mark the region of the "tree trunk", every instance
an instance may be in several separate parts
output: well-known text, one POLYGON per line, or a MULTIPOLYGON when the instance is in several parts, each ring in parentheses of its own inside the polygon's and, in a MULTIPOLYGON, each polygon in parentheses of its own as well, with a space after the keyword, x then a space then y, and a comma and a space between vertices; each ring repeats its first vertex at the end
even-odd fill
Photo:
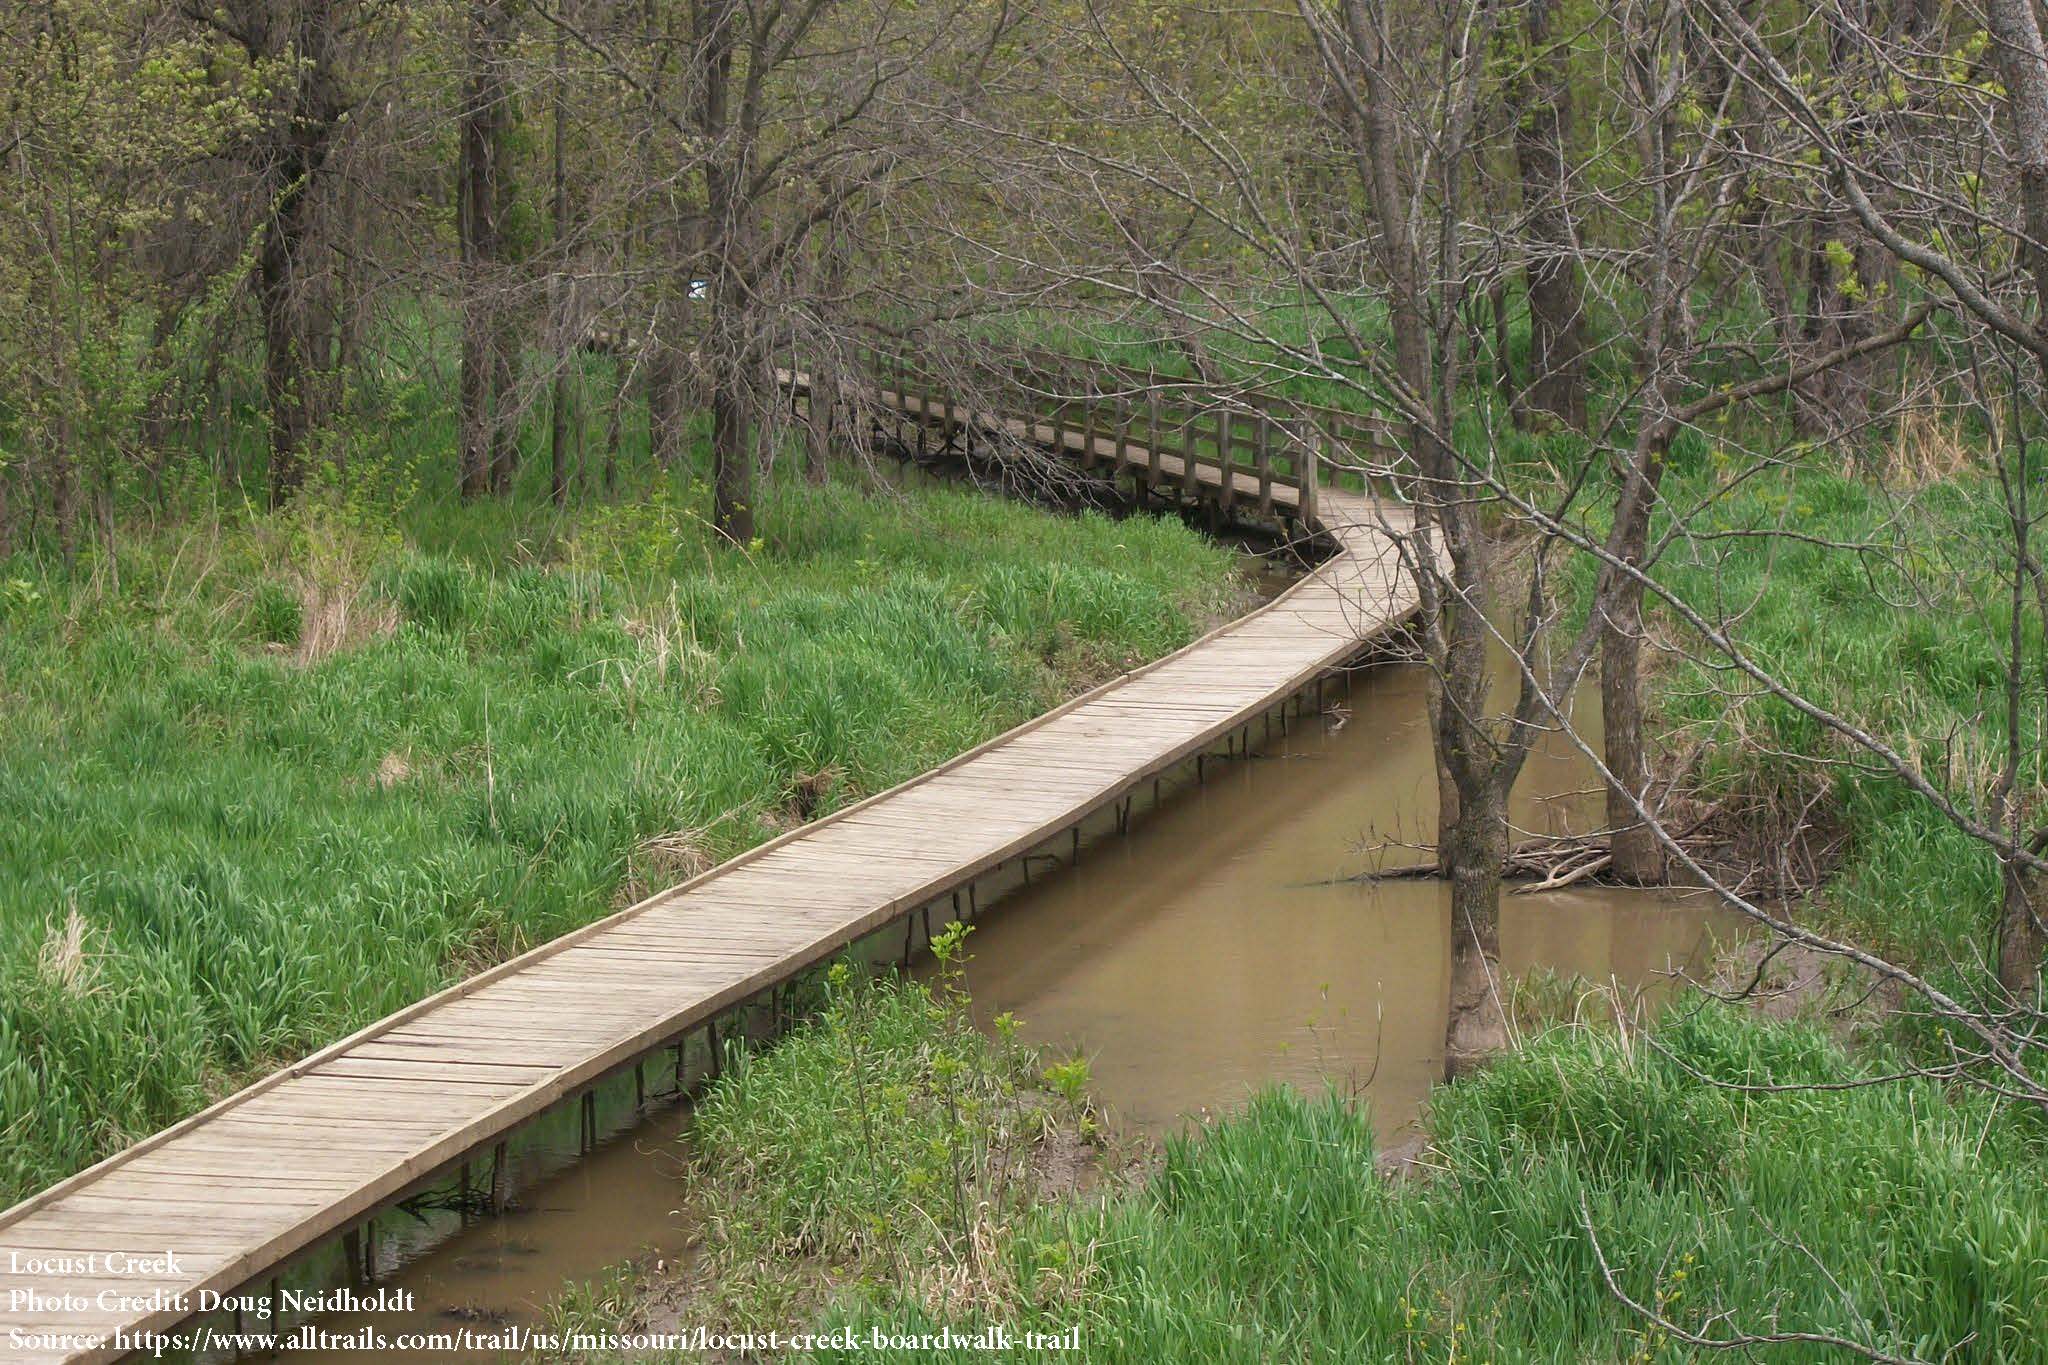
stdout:
POLYGON ((1487 781, 1461 793, 1461 813, 1445 839, 1452 845, 1450 994, 1446 1033, 1445 1072, 1447 1080, 1468 1072, 1505 1047, 1508 1041, 1500 967, 1499 917, 1502 871, 1508 847, 1504 797, 1497 785, 1487 781))
POLYGON ((806 477, 813 484, 824 484, 842 423, 840 389, 836 370, 831 361, 822 359, 814 363, 810 378, 806 430, 806 477))
MULTIPOLYGON (((1606 820, 1610 830, 1611 872, 1616 879, 1640 885, 1661 884, 1667 876, 1664 849, 1651 826, 1638 815, 1630 797, 1648 804, 1652 777, 1644 731, 1640 676, 1643 639, 1644 586, 1632 574, 1612 574, 1595 609, 1600 613, 1601 691, 1604 760, 1611 776, 1606 795, 1606 820)), ((1619 526, 1616 557, 1637 570, 1646 560, 1651 516, 1669 439, 1661 412, 1642 416, 1633 472, 1616 509, 1619 526)))
POLYGON ((694 14, 700 79, 697 127, 709 146, 725 148, 707 158, 703 173, 705 186, 704 255, 710 280, 709 323, 705 328, 707 368, 712 382, 714 526, 732 542, 745 547, 755 536, 754 495, 755 372, 762 349, 751 286, 742 257, 749 244, 748 223, 751 205, 746 202, 751 125, 745 110, 736 127, 729 122, 731 73, 738 22, 738 0, 699 0, 694 14))
POLYGON ((1565 44, 1552 41, 1550 23, 1553 0, 1526 0, 1525 29, 1529 54, 1526 74, 1521 78, 1513 144, 1522 193, 1529 254, 1526 277, 1531 325, 1530 381, 1523 409, 1549 414, 1577 430, 1586 424, 1586 373, 1582 319, 1583 308, 1571 223, 1566 204, 1567 178, 1566 150, 1570 131, 1571 109, 1565 44))
POLYGON ((568 454, 571 389, 570 372, 578 354, 570 333, 568 311, 569 292, 562 283, 568 260, 564 254, 567 220, 567 199, 565 165, 565 34, 557 27, 554 46, 554 66, 552 164, 552 234, 557 258, 555 264, 555 319, 557 336, 550 410, 550 497, 556 507, 566 507, 568 498, 568 454))
MULTIPOLYGON (((1987 0, 1984 19, 1991 37, 1990 52, 2006 91, 2006 104, 2022 214, 2021 258, 2035 293, 2035 328, 2048 327, 2048 49, 2033 0, 1987 0)), ((2006 989, 2023 1000, 2035 1001, 2043 954, 2048 942, 2041 923, 2048 918, 2048 874, 2010 862, 2006 863, 1998 949, 1999 980, 2006 989)), ((2037 833, 2027 847, 2038 855, 2048 844, 2048 833, 2037 833)), ((2041 360, 2042 372, 2048 377, 2048 359, 2041 360)))
POLYGON ((328 284, 316 264, 318 187, 344 107, 336 84, 335 21, 331 0, 309 0, 293 9, 287 38, 266 26, 251 57, 273 59, 290 52, 297 72, 289 104, 279 120, 268 191, 271 207, 257 261, 257 298, 265 335, 264 386, 269 419, 269 496, 273 507, 284 502, 303 484, 307 447, 318 425, 325 370, 332 358, 316 348, 313 318, 328 284))
POLYGON ((1601 695, 1605 762, 1613 776, 1606 795, 1606 819, 1611 832, 1612 876, 1639 885, 1662 884, 1666 873, 1664 850, 1650 825, 1636 811, 1625 792, 1648 804, 1651 778, 1644 735, 1640 682, 1643 591, 1638 583, 1619 584, 1608 606, 1601 633, 1601 695))
POLYGON ((306 248, 303 175, 294 175, 294 185, 283 190, 259 254, 257 294, 264 327, 265 347, 263 372, 269 435, 269 500, 272 507, 282 505, 303 483, 305 451, 313 427, 312 408, 314 381, 301 318, 309 285, 303 268, 306 248))
MULTIPOLYGON (((2001 985, 2016 1001, 2033 1006, 2039 999, 2044 956, 2048 954, 2048 882, 2048 874, 2008 862, 2003 873, 2004 890, 1999 927, 1998 978, 2001 985)), ((2038 853, 2045 842, 2038 834, 2030 845, 2038 853)))
POLYGON ((79 545, 78 526, 79 485, 76 460, 76 429, 69 382, 70 359, 68 349, 60 353, 60 362, 68 379, 61 397, 53 443, 47 459, 50 475, 53 510, 60 552, 67 569, 75 567, 79 545))
MULTIPOLYGON (((1422 296, 1420 255, 1404 210, 1394 99, 1382 69, 1385 58, 1376 18, 1361 0, 1347 0, 1343 12, 1346 34, 1358 62, 1365 107, 1352 130, 1358 172, 1370 194, 1376 221, 1379 261, 1388 282, 1389 323, 1394 343, 1396 373, 1418 410, 1428 403, 1431 379, 1427 317, 1422 296)), ((1438 451, 1426 421, 1409 421, 1410 448, 1422 474, 1413 491, 1421 530, 1438 542, 1446 522, 1437 507, 1437 481, 1450 470, 1447 453, 1438 451)), ((1436 758, 1438 797, 1438 858, 1441 875, 1453 873, 1457 843, 1446 833, 1458 823, 1459 795, 1438 744, 1436 758)), ((1442 735, 1441 717, 1446 709, 1440 679, 1428 702, 1433 730, 1442 735)), ((1448 605, 1425 594, 1425 604, 1442 622, 1448 605)), ((1429 547, 1440 556, 1445 547, 1440 542, 1429 547)))
POLYGON ((745 547, 755 538, 754 489, 754 406, 743 375, 721 376, 713 393, 714 525, 729 541, 745 547))
POLYGON ((1492 333, 1491 345, 1495 364, 1495 386, 1503 400, 1512 402, 1517 387, 1515 371, 1509 345, 1508 291, 1506 278, 1497 275, 1489 284, 1487 293, 1492 333))
POLYGON ((657 466, 663 470, 673 469, 683 460, 688 410, 685 400, 683 350, 678 334, 680 330, 676 301, 665 298, 650 337, 651 354, 646 377, 646 392, 651 452, 657 466))
POLYGON ((491 309, 490 353, 492 401, 490 426, 490 486, 493 493, 502 497, 510 494, 517 470, 519 453, 520 409, 514 399, 515 345, 502 304, 491 309))
POLYGON ((501 208, 504 202, 500 178, 505 151, 505 91, 500 64, 510 16, 505 0, 480 0, 470 8, 470 68, 461 120, 458 177, 458 233, 461 257, 462 351, 459 387, 461 493, 466 499, 484 494, 509 482, 509 457, 503 384, 510 366, 501 332, 498 268, 502 254, 501 208))

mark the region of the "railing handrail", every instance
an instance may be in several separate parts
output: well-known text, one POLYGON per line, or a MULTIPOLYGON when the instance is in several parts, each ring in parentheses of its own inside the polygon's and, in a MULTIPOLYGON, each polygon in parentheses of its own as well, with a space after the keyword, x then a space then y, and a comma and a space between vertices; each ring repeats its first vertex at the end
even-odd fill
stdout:
MULTIPOLYGON (((1238 393, 1208 404, 1176 400, 1210 392, 1200 381, 1030 346, 1017 353, 1022 359, 1002 368, 995 378, 1044 400, 1022 417, 1053 426, 1055 443, 1064 449, 1075 436, 1085 464, 1099 459, 1097 441, 1111 441, 1120 453, 1133 444, 1133 431, 1142 427, 1146 448, 1183 462, 1183 478, 1192 485, 1204 468, 1215 473, 1220 501, 1228 507, 1240 494, 1234 474, 1254 480, 1261 510, 1271 510, 1273 489, 1291 490, 1304 517, 1312 512, 1316 486, 1346 471, 1373 482, 1372 466, 1332 461, 1329 449, 1371 451, 1384 464, 1399 458, 1399 448, 1381 439, 1389 430, 1384 418, 1278 396, 1238 393), (1106 374, 1129 382, 1123 390, 1107 393, 1094 380, 1106 374), (1114 411, 1106 426, 1098 409, 1106 403, 1114 411), (1067 395, 1067 375, 1076 381, 1067 395)), ((876 384, 904 395, 909 385, 921 385, 919 399, 952 407, 966 406, 936 375, 926 373, 908 347, 855 346, 852 360, 876 384)))

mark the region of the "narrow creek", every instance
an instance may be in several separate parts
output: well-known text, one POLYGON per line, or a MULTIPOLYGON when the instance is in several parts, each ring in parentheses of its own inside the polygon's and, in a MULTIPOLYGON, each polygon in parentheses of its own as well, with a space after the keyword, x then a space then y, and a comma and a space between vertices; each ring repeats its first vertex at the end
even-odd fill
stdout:
MULTIPOLYGON (((1153 1136, 1230 1110, 1262 1083, 1339 1084, 1363 1097, 1385 1142, 1414 1131, 1430 1084, 1440 1077, 1448 983, 1449 891, 1437 881, 1360 875, 1419 860, 1411 845, 1434 840, 1434 774, 1425 717, 1427 671, 1416 663, 1364 666, 1326 691, 1324 711, 1301 716, 1242 758, 1206 763, 1206 782, 1178 774, 1155 809, 1141 803, 1126 835, 1103 816, 1085 825, 1079 862, 1035 860, 1028 885, 1017 868, 983 891, 967 978, 979 1019, 1013 1012, 1026 1039, 1083 1054, 1112 1125, 1153 1136)), ((686 1256, 691 1238, 676 1178, 687 1138, 687 1106, 671 1100, 636 1109, 631 1076, 611 1093, 605 1137, 583 1156, 571 1121, 542 1127, 518 1158, 509 1212, 471 1221, 433 1214, 383 1240, 379 1285, 414 1295, 412 1314, 328 1315, 318 1326, 341 1334, 373 1325, 386 1334, 533 1324, 565 1286, 633 1258, 686 1256)), ((1501 949, 1510 975, 1541 970, 1654 994, 1737 926, 1700 894, 1587 886, 1504 899, 1501 949)), ((1587 764, 1562 739, 1534 753, 1514 794, 1512 820, 1530 834, 1597 827, 1601 802, 1587 764)), ((290 1359, 345 1362, 424 1358, 427 1353, 293 1351, 290 1359)), ((434 1352, 431 1359, 496 1359, 490 1352, 434 1352)))

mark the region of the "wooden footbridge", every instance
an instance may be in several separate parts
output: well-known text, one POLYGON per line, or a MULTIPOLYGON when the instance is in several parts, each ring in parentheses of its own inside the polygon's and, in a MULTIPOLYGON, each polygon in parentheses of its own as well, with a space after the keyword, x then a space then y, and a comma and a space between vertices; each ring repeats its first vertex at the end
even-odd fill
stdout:
MULTIPOLYGON (((867 396, 899 419, 945 433, 982 431, 1130 473, 1135 480, 1294 517, 1328 540, 1335 553, 1278 598, 1166 658, 1114 680, 912 780, 790 832, 697 877, 401 1010, 0 1214, 0 1359, 22 1363, 112 1361, 185 1322, 206 1293, 258 1293, 314 1248, 349 1238, 382 1208, 490 1153, 518 1126, 664 1046, 672 1046, 874 931, 956 894, 1113 804, 1126 813, 1133 791, 1290 702, 1413 612, 1417 600, 1396 545, 1408 525, 1405 508, 1328 482, 1330 460, 1257 433, 1241 466, 1229 421, 1207 442, 1169 439, 1153 404, 1127 405, 1122 424, 1032 411, 1019 415, 974 411, 893 374, 870 380, 867 396)), ((804 403, 809 379, 785 372, 783 380, 804 403)))

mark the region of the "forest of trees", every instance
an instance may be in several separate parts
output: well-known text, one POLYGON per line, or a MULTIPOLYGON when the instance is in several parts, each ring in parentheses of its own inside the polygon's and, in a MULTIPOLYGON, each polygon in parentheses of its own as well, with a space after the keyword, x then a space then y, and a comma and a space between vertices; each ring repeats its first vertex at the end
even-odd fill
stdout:
POLYGON ((126 529, 232 503, 275 507, 388 478, 461 500, 616 498, 631 432, 655 469, 688 465, 707 414, 709 520, 740 547, 756 540, 762 480, 824 471, 860 427, 835 401, 795 433, 772 374, 778 356, 801 356, 831 393, 876 348, 959 370, 1032 342, 1172 367, 1225 398, 1281 391, 1382 415, 1403 439, 1377 472, 1425 513, 1409 551, 1424 588, 1444 826, 1438 855, 1455 888, 1454 1052, 1484 1050, 1500 1026, 1491 980, 1511 785, 1536 736, 1559 726, 1572 683, 1597 674, 1610 823, 1605 875, 1653 884, 1693 857, 1663 807, 1676 780, 1646 724, 1641 679, 1657 655, 1682 656, 1818 736, 1811 762, 1882 774, 1996 871, 2003 892, 1969 953, 1929 965, 1791 923, 1735 885, 1726 894, 1789 935, 1899 983, 1946 1025, 1952 1065, 2048 1108, 2037 1052, 2048 824, 2041 809, 2041 427, 2048 384, 2048 41, 2030 0, 1415 0, 1300 0, 1294 8, 942 0, 53 0, 8 7, 0 28, 0 560, 78 574, 119 556, 126 529), (1835 551, 1880 595, 1983 606, 1959 617, 1994 662, 1975 684, 1982 729, 1960 740, 1801 682, 1744 639, 1745 588, 1665 573, 1771 541, 1835 551), (1905 504, 1928 478, 1968 473, 1981 516, 1945 545, 1893 518, 1849 541, 1810 521, 1797 496, 1750 497, 1807 467, 1850 472, 1905 504), (1488 706, 1487 649, 1500 636, 1523 664, 1520 694, 1504 715, 1488 706))

